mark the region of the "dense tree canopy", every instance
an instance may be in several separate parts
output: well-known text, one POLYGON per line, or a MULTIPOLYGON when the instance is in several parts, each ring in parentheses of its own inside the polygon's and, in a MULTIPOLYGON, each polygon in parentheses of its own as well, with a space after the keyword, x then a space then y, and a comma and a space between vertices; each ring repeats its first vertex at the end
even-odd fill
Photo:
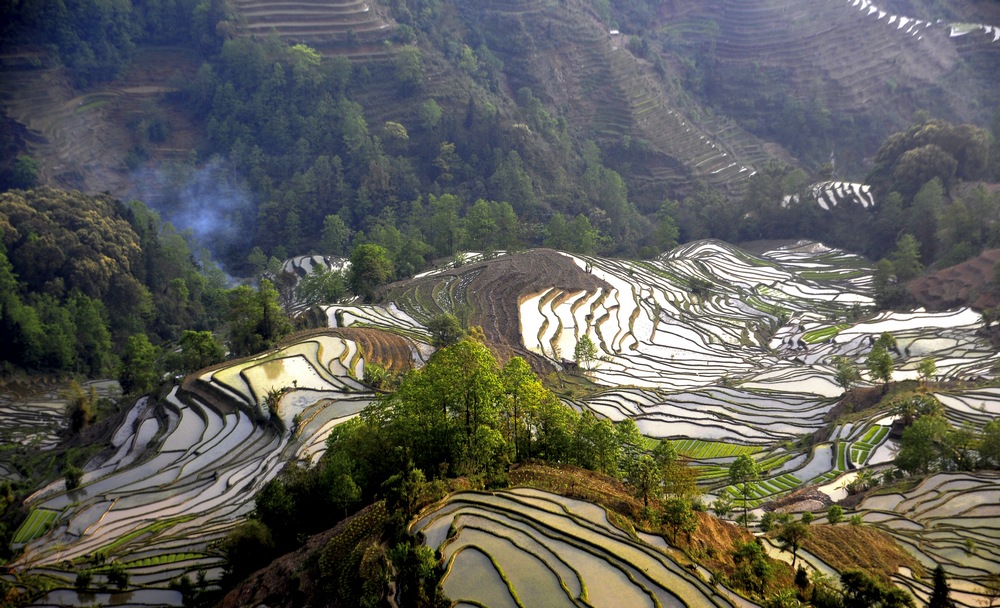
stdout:
POLYGON ((25 191, 9 191, 0 195, 0 280, 2 284, 0 333, 11 347, 5 351, 5 361, 26 367, 69 370, 97 375, 111 372, 131 335, 147 332, 154 342, 179 338, 182 329, 207 329, 218 324, 225 280, 213 263, 196 261, 184 237, 138 201, 126 206, 106 195, 92 196, 48 188, 25 191))

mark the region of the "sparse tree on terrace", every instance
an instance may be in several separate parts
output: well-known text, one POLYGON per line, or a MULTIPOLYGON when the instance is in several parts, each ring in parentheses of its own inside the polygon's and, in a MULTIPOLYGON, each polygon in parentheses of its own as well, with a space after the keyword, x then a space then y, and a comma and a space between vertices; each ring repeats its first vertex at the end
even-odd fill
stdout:
POLYGON ((730 467, 729 472, 729 482, 735 486, 742 496, 743 512, 743 519, 744 527, 748 527, 749 519, 749 508, 748 504, 749 496, 753 491, 756 482, 759 478, 759 468, 757 464, 750 456, 744 454, 737 457, 730 467))

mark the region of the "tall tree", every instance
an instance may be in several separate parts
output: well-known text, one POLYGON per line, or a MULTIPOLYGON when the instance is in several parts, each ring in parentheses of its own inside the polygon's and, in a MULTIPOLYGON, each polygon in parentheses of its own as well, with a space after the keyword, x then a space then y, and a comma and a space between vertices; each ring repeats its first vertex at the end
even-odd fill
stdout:
POLYGON ((672 532, 671 543, 677 545, 677 533, 683 531, 689 535, 697 529, 698 524, 698 520, 692 509, 690 502, 685 499, 676 497, 673 497, 666 500, 663 504, 661 515, 661 520, 664 525, 670 528, 672 532))
POLYGON ((574 350, 574 359, 581 368, 585 370, 590 370, 591 366, 598 356, 598 352, 597 348, 589 334, 585 333, 578 340, 574 350))
POLYGON ((370 301, 376 289, 386 283, 393 278, 395 270, 391 259, 386 249, 378 245, 368 243, 359 245, 353 250, 350 257, 351 263, 348 280, 349 285, 354 293, 370 301))
POLYGON ((849 390, 860 381, 861 377, 858 369, 852 360, 844 356, 834 356, 835 374, 835 381, 845 392, 849 390))
POLYGON ((159 373, 157 360, 158 354, 156 347, 152 345, 144 334, 136 334, 128 338, 122 357, 118 378, 125 394, 140 394, 147 393, 153 390, 159 381, 159 373))
POLYGON ((941 447, 949 430, 949 426, 946 420, 941 416, 932 415, 920 417, 904 431, 895 461, 896 466, 902 470, 912 474, 925 474, 931 471, 941 459, 941 447))
POLYGON ((755 486, 755 482, 759 479, 759 468, 756 462, 749 456, 744 454, 737 457, 730 467, 728 476, 730 483, 736 487, 737 491, 741 494, 743 506, 743 520, 744 526, 748 528, 749 496, 753 491, 755 486))
POLYGON ((437 348, 442 348, 458 343, 461 339, 465 337, 465 332, 456 316, 449 313, 444 313, 434 316, 428 323, 428 330, 431 335, 431 344, 437 348))
POLYGON ((910 234, 903 234, 897 241, 896 247, 891 256, 894 271, 898 281, 905 283, 918 276, 923 269, 920 259, 920 244, 914 236, 910 234))
POLYGON ((808 525, 802 521, 792 521, 783 525, 779 531, 777 538, 787 552, 789 549, 793 556, 792 568, 795 568, 797 556, 797 552, 805 539, 809 536, 810 532, 808 525))
POLYGON ((892 379, 893 367, 893 360, 891 356, 884 346, 876 344, 870 352, 866 360, 866 365, 872 380, 883 382, 883 393, 887 392, 889 383, 892 379))

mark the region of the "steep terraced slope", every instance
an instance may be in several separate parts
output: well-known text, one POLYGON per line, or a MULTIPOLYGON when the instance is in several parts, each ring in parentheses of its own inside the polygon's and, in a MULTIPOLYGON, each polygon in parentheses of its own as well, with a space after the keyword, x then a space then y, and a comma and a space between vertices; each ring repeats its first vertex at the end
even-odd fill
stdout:
POLYGON ((412 532, 422 534, 427 545, 440 551, 445 564, 444 591, 452 600, 480 606, 576 606, 584 603, 595 608, 623 606, 704 607, 755 606, 721 586, 711 587, 665 554, 663 538, 640 533, 636 539, 610 522, 606 511, 597 505, 537 490, 524 488, 490 494, 467 492, 453 494, 429 511, 411 527, 412 532))
POLYGON ((755 165, 777 154, 790 163, 790 157, 776 149, 767 150, 764 143, 724 119, 711 117, 694 101, 655 73, 652 64, 629 53, 622 35, 613 35, 583 3, 516 3, 494 1, 462 7, 464 16, 482 32, 492 50, 503 59, 508 84, 512 91, 528 85, 536 95, 563 112, 591 138, 615 145, 627 137, 643 141, 648 151, 636 174, 639 184, 676 185, 697 178, 723 188, 736 188, 754 172, 755 165))
POLYGON ((141 145, 147 157, 160 160, 185 160, 200 142, 189 116, 163 102, 163 96, 177 90, 169 83, 172 78, 191 78, 198 66, 193 54, 180 48, 163 47, 138 49, 132 64, 122 78, 112 83, 82 93, 70 87, 71 75, 62 67, 26 65, 23 56, 0 56, 0 97, 8 115, 27 127, 29 153, 42 163, 42 182, 65 188, 93 192, 107 191, 125 199, 134 189, 132 170, 128 164, 130 151, 141 145), (131 126, 139 122, 150 113, 156 113, 170 125, 162 141, 139 140, 131 126))
MULTIPOLYGON (((887 330, 897 336, 896 378, 916 378, 916 365, 924 356, 937 356, 939 377, 960 379, 991 375, 999 355, 974 335, 981 315, 967 309, 945 313, 885 313, 861 323, 849 323, 848 316, 871 306, 871 270, 861 258, 811 243, 779 248, 757 257, 714 240, 688 244, 653 262, 632 262, 563 254, 543 250, 473 262, 456 269, 443 269, 393 287, 389 306, 329 307, 330 323, 340 327, 356 322, 378 327, 399 328, 415 336, 427 336, 422 324, 441 311, 471 310, 471 323, 483 325, 488 340, 504 354, 523 354, 541 371, 570 366, 577 341, 586 334, 596 344, 600 358, 590 364, 589 377, 607 390, 573 403, 615 420, 632 417, 645 435, 769 445, 823 428, 827 412, 843 391, 834 381, 833 356, 847 356, 863 368, 874 337, 887 330)), ((859 449, 858 460, 866 461, 875 446, 871 436, 859 449)), ((858 427, 859 437, 846 433, 844 439, 863 440, 866 429, 858 427)))
MULTIPOLYGON (((362 344, 382 364, 402 370, 421 358, 416 346, 397 336, 382 336, 377 332, 356 329, 337 332, 318 332, 260 356, 221 365, 190 377, 158 405, 144 398, 135 404, 111 439, 111 451, 87 465, 80 487, 69 491, 60 479, 25 500, 32 513, 15 535, 15 548, 25 549, 11 565, 20 574, 40 574, 63 586, 44 598, 45 605, 74 605, 82 601, 71 588, 77 570, 93 567, 99 584, 110 562, 121 562, 131 575, 131 585, 142 588, 135 601, 157 605, 181 605, 180 593, 165 590, 171 580, 203 569, 213 581, 222 575, 223 560, 216 544, 253 509, 253 495, 288 462, 312 462, 325 451, 325 439, 336 425, 357 415, 374 397, 358 381, 365 366, 362 344)), ((129 603, 129 598, 103 597, 101 603, 129 603)))
MULTIPOLYGON (((819 104, 834 112, 870 116, 874 129, 887 129, 886 120, 906 124, 914 110, 925 109, 954 121, 987 124, 993 112, 997 92, 996 71, 1000 61, 1000 31, 990 25, 963 25, 893 13, 867 0, 823 0, 815 3, 798 0, 716 0, 701 5, 700 16, 718 25, 709 54, 725 75, 716 81, 715 95, 740 95, 739 88, 727 89, 725 81, 730 75, 741 80, 739 87, 746 86, 739 74, 757 74, 768 80, 762 86, 788 86, 790 97, 819 104)), ((755 91, 755 96, 766 97, 766 91, 755 91)))
POLYGON ((917 302, 931 310, 938 310, 967 305, 982 310, 1000 305, 1000 289, 995 285, 997 264, 1000 264, 1000 248, 986 251, 972 259, 913 280, 906 288, 917 302))
POLYGON ((394 26, 373 0, 231 0, 244 23, 244 32, 253 35, 268 35, 275 32, 283 40, 320 45, 339 42, 354 42, 377 39, 386 36, 394 26))

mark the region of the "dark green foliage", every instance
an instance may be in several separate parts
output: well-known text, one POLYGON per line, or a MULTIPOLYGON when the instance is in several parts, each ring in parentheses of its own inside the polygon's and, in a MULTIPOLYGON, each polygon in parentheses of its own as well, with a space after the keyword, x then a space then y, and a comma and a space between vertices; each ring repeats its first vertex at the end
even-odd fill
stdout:
POLYGON ((142 394, 150 392, 155 389, 160 379, 158 359, 159 353, 157 348, 149 342, 148 338, 143 334, 137 334, 132 336, 127 340, 118 374, 118 379, 125 394, 142 394))
POLYGON ((810 532, 807 524, 802 521, 792 521, 782 525, 777 536, 778 541, 782 543, 783 549, 792 553, 793 557, 792 567, 795 568, 797 557, 797 552, 805 539, 809 536, 810 532))
POLYGON ((996 468, 1000 468, 1000 420, 994 419, 989 422, 984 426, 979 451, 982 462, 982 466, 986 466, 996 468))
POLYGON ((115 561, 110 566, 106 573, 106 576, 109 584, 114 586, 117 590, 124 590, 129 586, 130 576, 123 563, 115 561))
POLYGON ((733 557, 736 568, 731 578, 732 582, 738 587, 758 597, 762 597, 770 584, 774 574, 773 567, 766 556, 760 541, 753 540, 742 543, 738 541, 734 548, 733 557))
POLYGON ((231 353, 235 356, 247 356, 274 347, 279 339, 290 331, 291 327, 278 302, 278 292, 269 280, 262 279, 257 290, 247 286, 240 286, 232 290, 229 295, 229 344, 231 353))
POLYGON ((691 507, 690 502, 685 499, 675 497, 670 498, 663 502, 660 514, 660 520, 662 524, 671 530, 671 540, 672 544, 677 545, 677 532, 685 532, 690 540, 690 534, 696 530, 698 525, 698 520, 691 507))
POLYGON ((320 247, 323 252, 328 255, 346 256, 348 253, 348 247, 350 240, 351 232, 349 228, 342 217, 338 215, 327 215, 323 221, 323 227, 321 235, 320 247))
POLYGON ((552 217, 546 228, 545 246, 565 251, 584 254, 595 254, 602 239, 599 231, 593 227, 589 219, 583 214, 578 215, 570 222, 561 214, 557 213, 552 217))
POLYGON ((317 266, 306 276, 301 279, 295 289, 296 298, 300 303, 308 305, 335 303, 346 294, 346 282, 344 272, 336 270, 330 270, 323 266, 317 266))
POLYGON ((873 346, 866 359, 866 366, 872 379, 883 382, 883 393, 887 391, 888 385, 891 380, 894 367, 894 363, 891 355, 889 351, 895 348, 895 341, 888 333, 884 332, 873 346))
POLYGON ((239 525, 226 537, 221 546, 222 551, 227 560, 227 577, 233 581, 241 581, 250 573, 269 563, 274 556, 275 545, 272 535, 267 526, 255 519, 249 519, 239 525))
POLYGON ((13 173, 9 184, 11 188, 22 189, 27 189, 34 188, 38 183, 39 172, 40 168, 38 162, 30 156, 26 155, 19 155, 15 161, 13 173))
POLYGON ((702 298, 710 296, 713 285, 709 280, 694 276, 689 278, 688 283, 688 289, 694 294, 702 298))
POLYGON ((78 433, 88 426, 96 418, 97 410, 97 398, 96 391, 93 386, 86 393, 76 382, 72 382, 69 391, 69 402, 67 406, 66 414, 69 421, 69 429, 71 433, 78 433))
POLYGON ((454 315, 447 313, 443 313, 432 318, 428 322, 427 327, 431 334, 431 342, 434 347, 441 348, 449 346, 457 343, 465 337, 465 331, 462 327, 458 319, 454 315))
POLYGON ((142 253, 137 235, 123 215, 122 209, 108 196, 90 197, 77 192, 73 193, 45 188, 23 192, 17 191, 0 194, 0 227, 9 258, 15 271, 30 291, 59 297, 75 290, 92 298, 105 299, 113 290, 114 296, 112 309, 123 314, 135 312, 144 298, 148 298, 132 271, 138 267, 142 253))
POLYGON ((401 595, 405 598, 403 606, 426 606, 437 605, 444 602, 436 602, 438 574, 433 550, 424 545, 411 542, 405 542, 397 545, 390 553, 390 557, 398 573, 397 580, 401 595))
POLYGON ((843 520, 843 508, 839 505, 831 505, 827 512, 827 518, 828 522, 832 525, 839 523, 843 520))
POLYGON ((170 369, 182 373, 190 373, 215 364, 224 361, 226 354, 225 350, 210 331, 200 331, 184 330, 181 335, 178 345, 180 353, 171 353, 166 365, 170 369))
POLYGON ((922 266, 920 262, 920 243, 910 234, 903 234, 897 242, 896 249, 892 254, 892 258, 893 268, 898 281, 906 282, 918 276, 922 270, 922 266))
POLYGON ((910 474, 917 475, 943 470, 972 470, 976 468, 995 468, 1000 466, 1000 424, 991 420, 980 431, 965 425, 956 429, 944 418, 942 405, 935 399, 924 397, 908 399, 900 403, 895 410, 902 419, 912 421, 903 433, 895 463, 900 470, 910 474))
POLYGON ((353 292, 367 300, 371 300, 376 289, 392 279, 395 271, 392 262, 386 249, 374 244, 361 244, 355 248, 351 255, 351 267, 348 279, 349 286, 353 292))
POLYGON ((594 361, 598 358, 598 351, 596 346, 588 334, 584 334, 578 340, 574 350, 574 359, 581 368, 585 370, 589 370, 594 361))
POLYGON ((0 229, 4 246, 0 251, 0 337, 11 347, 5 350, 5 360, 28 368, 57 369, 96 375, 112 373, 129 336, 148 330, 155 340, 178 337, 181 327, 213 325, 224 288, 223 280, 202 275, 184 241, 169 225, 160 226, 158 218, 138 202, 127 208, 106 196, 93 197, 51 189, 0 194, 0 229))
POLYGON ((843 601, 841 605, 845 608, 916 608, 913 598, 903 590, 893 586, 887 587, 870 575, 860 570, 847 570, 841 573, 841 585, 843 589, 843 601))
POLYGON ((322 549, 318 565, 323 584, 323 593, 334 605, 367 606, 379 606, 386 592, 388 558, 381 544, 388 515, 384 502, 378 502, 365 509, 349 520, 339 533, 332 537, 322 549))
POLYGON ((835 379, 838 385, 846 391, 850 390, 853 386, 859 382, 861 378, 859 370, 852 360, 843 356, 835 356, 833 360, 836 368, 835 379))
POLYGON ((887 192, 891 189, 912 197, 925 183, 936 177, 947 187, 954 177, 974 180, 983 178, 989 162, 989 133, 971 125, 956 125, 942 120, 932 119, 915 125, 903 132, 896 133, 887 138, 875 159, 875 167, 868 180, 887 192))
POLYGON ((79 591, 87 591, 91 584, 93 577, 93 571, 89 569, 82 569, 77 572, 74 583, 74 587, 79 591))
POLYGON ((809 582, 808 573, 801 564, 796 570, 794 582, 796 587, 801 590, 805 590, 809 586, 809 582))
POLYGON ((941 416, 932 415, 921 417, 905 430, 900 443, 900 449, 895 460, 895 465, 905 472, 915 474, 925 474, 936 468, 941 461, 945 438, 949 431, 948 422, 941 416))
POLYGON ((749 508, 748 499, 752 491, 753 486, 759 478, 760 473, 758 465, 750 456, 744 455, 740 455, 734 461, 730 467, 728 476, 731 484, 736 486, 741 493, 744 513, 744 527, 748 527, 749 522, 748 515, 749 508))
POLYGON ((955 604, 950 598, 946 575, 943 567, 940 564, 935 567, 933 574, 933 586, 932 593, 928 602, 928 608, 955 608, 955 604))
POLYGON ((64 471, 66 490, 74 490, 78 488, 83 476, 83 471, 77 467, 70 465, 64 471))

